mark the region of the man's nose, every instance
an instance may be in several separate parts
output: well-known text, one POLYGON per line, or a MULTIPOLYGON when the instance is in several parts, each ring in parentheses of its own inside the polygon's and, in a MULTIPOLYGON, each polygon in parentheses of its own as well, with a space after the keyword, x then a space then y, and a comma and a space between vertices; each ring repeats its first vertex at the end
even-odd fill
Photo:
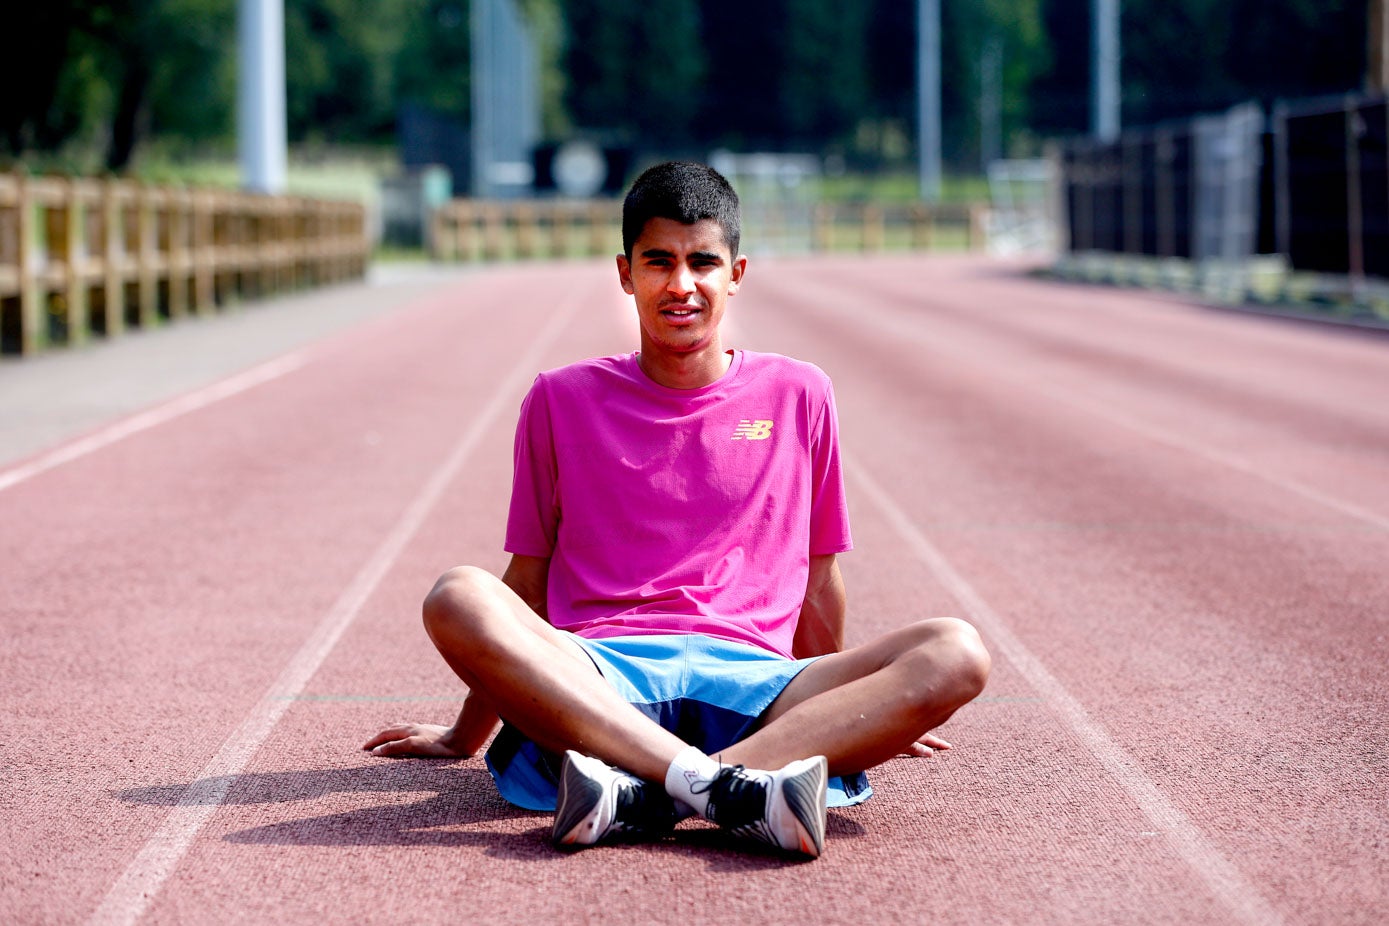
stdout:
POLYGON ((693 293, 695 289, 694 276, 688 265, 682 262, 676 265, 669 278, 667 288, 673 294, 683 296, 693 293))

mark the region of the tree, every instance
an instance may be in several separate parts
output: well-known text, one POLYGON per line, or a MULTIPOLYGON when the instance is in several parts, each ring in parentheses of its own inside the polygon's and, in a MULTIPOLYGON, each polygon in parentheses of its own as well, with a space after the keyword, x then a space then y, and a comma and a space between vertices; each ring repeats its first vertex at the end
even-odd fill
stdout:
POLYGON ((852 132, 867 108, 868 47, 866 42, 869 6, 862 4, 846 4, 832 0, 800 0, 788 4, 785 26, 781 34, 783 69, 777 95, 783 110, 782 130, 789 139, 820 141, 852 132))
POLYGON ((56 3, 23 5, 10 15, 21 18, 15 34, 24 36, 27 54, 1 56, 0 76, 8 90, 0 99, 0 132, 11 156, 31 151, 57 152, 78 141, 104 149, 103 164, 116 172, 128 167, 137 142, 151 131, 192 139, 226 136, 232 96, 227 33, 232 25, 229 0, 174 0, 99 2, 92 0, 62 0, 56 3))
MULTIPOLYGON (((1123 123, 1135 126, 1217 110, 1251 99, 1263 101, 1356 91, 1361 85, 1365 67, 1367 0, 1123 0, 1121 18, 1123 123)), ((1090 0, 1043 0, 1045 30, 1053 49, 1052 65, 1039 76, 1033 96, 1034 124, 1041 133, 1084 133, 1089 122, 1090 0)))
MULTIPOLYGON (((560 138, 572 125, 675 153, 729 147, 859 152, 867 163, 909 155, 915 120, 915 9, 903 0, 556 0, 517 0, 532 26, 540 51, 543 118, 547 131, 560 138), (896 153, 881 139, 900 139, 896 153)), ((34 152, 127 170, 143 142, 153 137, 169 148, 228 142, 234 133, 237 0, 52 0, 15 6, 5 22, 24 42, 23 53, 0 56, 0 152, 16 157, 34 152)), ((1124 123, 1130 126, 1227 107, 1237 102, 1347 92, 1360 88, 1365 66, 1366 0, 1122 0, 1124 123)), ((409 100, 466 121, 470 110, 469 0, 285 0, 289 135, 293 142, 389 143, 399 107, 409 100)), ((972 166, 978 158, 980 51, 990 42, 1002 50, 1002 130, 1026 150, 1028 137, 1085 132, 1089 122, 1090 0, 979 0, 943 5, 944 129, 948 162, 972 166)))
POLYGON ((707 59, 701 33, 700 9, 695 0, 566 0, 564 6, 567 40, 563 59, 568 76, 567 108, 577 126, 619 134, 637 135, 661 145, 687 144, 702 101, 702 85, 707 59))
POLYGON ((285 0, 285 28, 288 137, 293 141, 311 140, 338 143, 385 141, 391 137, 395 121, 396 70, 409 25, 424 20, 430 5, 417 0, 285 0))
POLYGON ((948 4, 943 7, 943 75, 945 157, 956 163, 973 165, 979 163, 981 62, 986 44, 993 43, 1002 59, 1000 97, 1004 140, 1023 131, 1029 124, 1032 83, 1051 61, 1040 0, 983 0, 970 4, 948 4))

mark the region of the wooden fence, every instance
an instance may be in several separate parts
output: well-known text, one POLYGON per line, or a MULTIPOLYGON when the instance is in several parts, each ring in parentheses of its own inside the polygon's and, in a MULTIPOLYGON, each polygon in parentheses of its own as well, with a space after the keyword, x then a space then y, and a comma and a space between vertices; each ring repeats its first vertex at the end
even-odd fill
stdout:
POLYGON ((822 203, 815 206, 811 233, 812 249, 818 252, 853 250, 868 253, 888 251, 978 250, 987 246, 985 222, 987 207, 977 204, 950 204, 930 205, 921 203, 882 204, 870 203, 822 203))
MULTIPOLYGON (((538 200, 492 201, 455 199, 436 210, 431 221, 430 250, 435 260, 466 261, 603 256, 618 253, 621 243, 621 204, 617 201, 538 200)), ((911 250, 985 248, 985 208, 977 205, 930 206, 923 204, 823 203, 808 207, 774 211, 745 209, 744 239, 752 247, 760 241, 804 240, 803 250, 873 252, 911 250), (793 224, 801 234, 787 233, 793 224)))
POLYGON ((361 204, 215 190, 162 187, 131 182, 0 174, 0 351, 32 354, 52 344, 79 344, 94 335, 116 337, 129 326, 147 327, 167 318, 209 313, 230 301, 363 276, 371 247, 361 204))

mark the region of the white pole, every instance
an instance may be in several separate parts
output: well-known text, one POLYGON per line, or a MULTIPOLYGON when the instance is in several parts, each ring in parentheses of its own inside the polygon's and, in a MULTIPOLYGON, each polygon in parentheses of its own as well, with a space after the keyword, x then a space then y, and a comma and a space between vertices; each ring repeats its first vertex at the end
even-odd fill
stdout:
POLYGON ((254 192, 275 194, 283 192, 286 185, 286 110, 283 0, 239 0, 238 148, 243 188, 254 192))
POLYGON ((1092 0, 1092 134, 1097 140, 1106 142, 1115 140, 1120 132, 1120 51, 1119 0, 1092 0))
POLYGON ((941 79, 940 56, 940 0, 918 0, 917 7, 918 43, 917 48, 918 148, 920 197, 927 202, 937 202, 941 194, 941 79))

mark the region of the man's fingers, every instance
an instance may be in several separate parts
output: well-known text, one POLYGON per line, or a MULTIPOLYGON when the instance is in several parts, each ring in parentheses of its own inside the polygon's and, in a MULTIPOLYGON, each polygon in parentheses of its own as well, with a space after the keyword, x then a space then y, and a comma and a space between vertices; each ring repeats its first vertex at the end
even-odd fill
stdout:
POLYGON ((449 747, 441 744, 441 739, 447 728, 426 724, 411 724, 394 725, 382 731, 364 744, 363 748, 376 756, 402 756, 445 757, 457 755, 449 747))
POLYGON ((419 747, 422 745, 419 737, 412 736, 403 738, 393 739, 382 743, 371 750, 374 755, 387 756, 423 754, 419 747))
POLYGON ((370 751, 383 744, 409 736, 411 732, 409 725, 401 724, 387 728, 376 734, 363 745, 362 749, 370 751))
POLYGON ((362 748, 369 751, 373 750, 381 745, 394 739, 395 737, 390 735, 388 731, 384 731, 374 736, 365 743, 362 748))
POLYGON ((931 733, 927 733, 920 738, 918 742, 927 747, 936 750, 947 750, 952 748, 950 743, 931 733))

